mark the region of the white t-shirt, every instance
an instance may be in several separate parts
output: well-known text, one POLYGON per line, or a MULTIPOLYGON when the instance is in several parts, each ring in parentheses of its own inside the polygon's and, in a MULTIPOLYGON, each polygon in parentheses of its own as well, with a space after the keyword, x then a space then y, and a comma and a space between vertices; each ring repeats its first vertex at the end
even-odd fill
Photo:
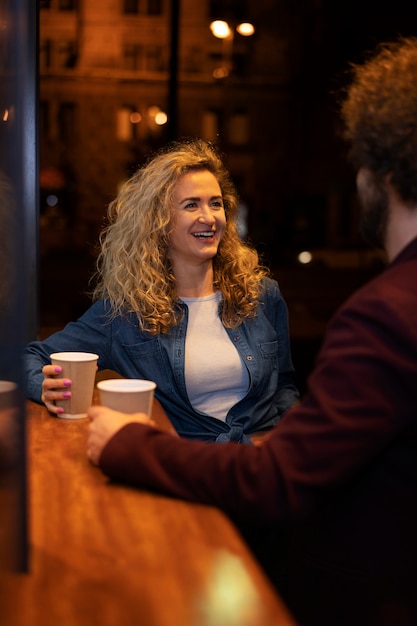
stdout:
POLYGON ((220 291, 210 296, 195 298, 180 298, 187 305, 189 310, 188 325, 185 346, 185 379, 188 396, 192 406, 195 410, 224 421, 230 408, 246 395, 249 385, 249 374, 237 350, 222 324, 218 314, 218 308, 221 297, 220 291))

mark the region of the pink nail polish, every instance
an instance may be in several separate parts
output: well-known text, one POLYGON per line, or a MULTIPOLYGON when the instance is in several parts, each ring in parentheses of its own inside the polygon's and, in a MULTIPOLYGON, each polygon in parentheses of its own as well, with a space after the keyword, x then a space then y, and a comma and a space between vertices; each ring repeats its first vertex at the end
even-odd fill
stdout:
POLYGON ((70 398, 71 396, 71 392, 69 391, 65 392, 63 394, 64 399, 65 398, 70 398))
POLYGON ((61 373, 62 372, 62 368, 60 366, 56 366, 54 371, 57 373, 61 373))
POLYGON ((67 379, 65 379, 63 384, 65 384, 63 385, 67 387, 71 386, 72 382, 71 380, 67 379))

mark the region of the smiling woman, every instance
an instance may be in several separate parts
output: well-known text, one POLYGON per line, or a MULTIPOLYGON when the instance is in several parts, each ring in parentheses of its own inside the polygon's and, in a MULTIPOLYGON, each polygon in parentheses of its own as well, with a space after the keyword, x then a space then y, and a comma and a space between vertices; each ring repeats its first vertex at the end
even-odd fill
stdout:
POLYGON ((213 265, 212 261, 217 252, 226 227, 226 219, 220 186, 216 178, 210 171, 204 169, 186 172, 177 183, 173 200, 173 207, 172 228, 169 235, 168 253, 176 280, 178 295, 191 297, 206 296, 214 293, 213 278, 213 265))
POLYGON ((71 350, 99 353, 98 369, 112 369, 124 377, 151 379, 157 384, 155 394, 181 436, 205 440, 249 442, 249 434, 270 429, 298 399, 291 357, 286 304, 275 281, 268 277, 268 271, 260 265, 256 251, 239 238, 236 222, 238 196, 229 174, 214 146, 201 139, 172 143, 156 154, 128 180, 109 207, 108 224, 102 234, 94 303, 80 319, 42 342, 32 342, 27 348, 27 394, 31 399, 44 402, 52 414, 60 414, 55 403, 70 392, 71 383, 51 367, 49 355, 53 352, 71 350))

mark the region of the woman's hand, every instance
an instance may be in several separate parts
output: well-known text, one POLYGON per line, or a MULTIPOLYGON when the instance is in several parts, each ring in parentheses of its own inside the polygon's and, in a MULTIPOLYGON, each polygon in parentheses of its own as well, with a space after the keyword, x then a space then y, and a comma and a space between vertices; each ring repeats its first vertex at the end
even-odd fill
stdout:
POLYGON ((138 422, 146 424, 153 424, 152 420, 144 413, 138 413, 128 414, 116 411, 103 406, 93 406, 88 409, 88 416, 91 420, 88 429, 87 456, 93 463, 97 465, 102 451, 109 440, 127 423, 138 422))
POLYGON ((42 401, 50 412, 57 415, 63 413, 64 409, 55 405, 55 400, 64 400, 71 397, 71 393, 70 389, 72 381, 66 378, 59 377, 62 373, 62 369, 60 366, 50 365, 45 365, 42 370, 44 376, 44 380, 42 384, 42 390, 41 399, 42 401))

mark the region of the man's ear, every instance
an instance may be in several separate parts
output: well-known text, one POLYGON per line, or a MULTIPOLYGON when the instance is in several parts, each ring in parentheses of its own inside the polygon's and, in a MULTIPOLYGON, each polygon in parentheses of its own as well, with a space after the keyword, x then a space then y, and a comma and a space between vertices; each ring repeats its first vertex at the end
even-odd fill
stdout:
POLYGON ((404 204, 404 203, 398 190, 394 183, 392 181, 393 176, 392 172, 388 172, 382 179, 384 186, 385 184, 386 191, 389 201, 389 205, 390 207, 393 203, 397 204, 399 203, 404 204))

